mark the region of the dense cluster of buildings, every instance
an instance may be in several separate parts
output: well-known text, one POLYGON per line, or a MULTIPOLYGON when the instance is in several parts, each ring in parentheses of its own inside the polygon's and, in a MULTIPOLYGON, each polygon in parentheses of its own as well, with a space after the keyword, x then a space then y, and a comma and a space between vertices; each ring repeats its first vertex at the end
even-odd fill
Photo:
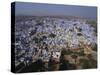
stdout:
MULTIPOLYGON (((27 65, 28 65, 33 62, 34 62, 39 59, 40 59, 44 62, 49 62, 50 59, 53 59, 59 62, 60 60, 60 59, 62 48, 69 49, 75 49, 82 46, 87 45, 89 47, 90 47, 95 44, 97 44, 97 36, 95 31, 94 33, 95 28, 94 28, 90 25, 88 23, 87 25, 85 20, 76 19, 69 20, 65 18, 61 18, 38 17, 19 17, 21 18, 16 18, 15 27, 15 55, 16 53, 15 60, 16 66, 22 62, 23 62, 27 65)), ((88 54, 91 53, 91 49, 90 51, 86 51, 84 52, 88 54)), ((88 50, 87 48, 86 50, 88 50)))

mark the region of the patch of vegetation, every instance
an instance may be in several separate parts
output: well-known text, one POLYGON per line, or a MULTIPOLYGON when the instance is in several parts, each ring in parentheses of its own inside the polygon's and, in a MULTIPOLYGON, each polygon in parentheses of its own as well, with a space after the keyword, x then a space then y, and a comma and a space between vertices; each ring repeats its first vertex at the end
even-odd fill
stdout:
POLYGON ((97 51, 97 44, 95 44, 91 46, 94 51, 97 51))
POLYGON ((85 56, 84 51, 85 50, 80 50, 82 51, 78 52, 78 55, 81 56, 85 56))
POLYGON ((94 68, 98 67, 97 66, 97 62, 95 60, 91 59, 90 60, 86 59, 80 59, 80 64, 81 64, 83 69, 94 68))
POLYGON ((87 20, 86 23, 91 25, 91 26, 95 28, 95 30, 93 31, 97 32, 97 21, 93 20, 87 20))
POLYGON ((94 20, 87 20, 86 22, 87 24, 91 24, 96 26, 97 24, 98 23, 94 20))
POLYGON ((79 52, 72 52, 72 54, 74 54, 78 56, 84 56, 85 54, 84 55, 84 50, 82 49, 81 48, 79 52))
POLYGON ((62 55, 71 55, 69 54, 74 53, 70 50, 66 50, 66 48, 62 48, 61 56, 62 55))

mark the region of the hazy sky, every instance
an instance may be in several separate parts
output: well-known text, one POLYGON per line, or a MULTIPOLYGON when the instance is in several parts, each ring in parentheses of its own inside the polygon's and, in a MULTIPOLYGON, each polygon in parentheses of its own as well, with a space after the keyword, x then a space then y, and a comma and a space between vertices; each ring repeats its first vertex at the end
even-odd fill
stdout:
POLYGON ((67 15, 72 16, 82 16, 91 18, 95 18, 97 15, 97 8, 96 7, 84 6, 78 6, 74 5, 76 6, 72 5, 59 5, 55 4, 57 5, 53 4, 47 4, 33 3, 20 2, 16 2, 16 7, 15 5, 16 9, 16 15, 25 15, 40 16, 49 16, 49 15, 53 16, 51 15, 56 16, 69 16, 67 15))

